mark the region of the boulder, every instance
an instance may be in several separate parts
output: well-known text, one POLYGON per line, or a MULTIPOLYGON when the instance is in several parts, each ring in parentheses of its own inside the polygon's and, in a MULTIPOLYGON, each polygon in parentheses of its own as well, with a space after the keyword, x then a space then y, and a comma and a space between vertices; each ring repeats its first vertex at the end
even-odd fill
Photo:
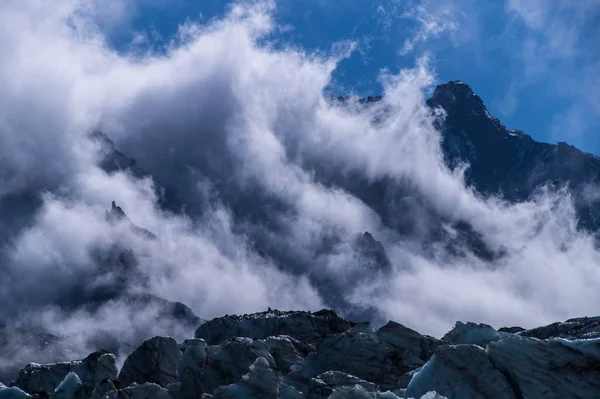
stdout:
POLYGON ((121 387, 126 387, 135 382, 139 384, 147 383, 154 383, 164 387, 171 383, 175 382, 177 378, 177 368, 182 355, 176 342, 173 338, 157 336, 146 341, 127 357, 118 378, 121 387))

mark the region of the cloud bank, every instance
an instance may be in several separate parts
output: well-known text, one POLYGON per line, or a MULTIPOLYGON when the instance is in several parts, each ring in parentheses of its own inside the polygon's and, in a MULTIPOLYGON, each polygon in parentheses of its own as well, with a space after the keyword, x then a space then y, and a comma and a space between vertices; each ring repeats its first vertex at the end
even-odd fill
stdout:
POLYGON ((121 303, 89 310, 76 302, 106 288, 118 286, 129 294, 150 294, 187 304, 203 318, 275 308, 312 309, 329 306, 378 321, 391 318, 427 334, 442 335, 457 320, 476 320, 497 326, 519 324, 525 327, 598 312, 599 257, 591 236, 577 230, 570 193, 543 191, 528 203, 508 204, 496 198, 483 198, 465 185, 460 171, 452 172, 444 166, 436 123, 443 115, 426 107, 425 100, 437 78, 425 59, 395 75, 384 73, 380 77, 385 93, 383 100, 368 106, 352 98, 340 103, 323 94, 338 63, 353 51, 353 43, 338 44, 328 53, 312 53, 271 43, 278 24, 273 18, 274 2, 236 3, 224 18, 202 25, 184 24, 165 53, 122 54, 109 47, 98 25, 98 3, 80 0, 61 0, 51 3, 9 0, 0 5, 0 104, 0 222, 2 226, 1 284, 2 319, 28 318, 59 335, 81 338, 100 331, 130 334, 154 319, 121 303), (135 159, 146 176, 99 168, 103 152, 88 134, 98 128, 109 135, 121 152, 135 159), (459 252, 448 250, 448 241, 459 235, 455 222, 467 222, 492 249, 502 249, 506 255, 493 261, 481 259, 466 246, 459 252), (379 270, 353 243, 356 236, 367 231, 384 244, 392 265, 389 271, 379 270), (156 241, 140 234, 126 221, 112 222, 105 217, 112 200, 122 207, 131 221, 156 235, 156 241))

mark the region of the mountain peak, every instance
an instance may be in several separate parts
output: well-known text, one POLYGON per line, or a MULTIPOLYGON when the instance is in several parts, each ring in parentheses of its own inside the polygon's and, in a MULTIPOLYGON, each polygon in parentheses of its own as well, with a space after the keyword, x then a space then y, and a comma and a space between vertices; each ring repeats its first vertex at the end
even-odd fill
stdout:
POLYGON ((467 109, 473 112, 489 115, 481 98, 473 92, 469 85, 461 81, 450 81, 450 82, 437 86, 434 91, 433 95, 426 103, 431 107, 442 107, 446 112, 459 111, 463 111, 467 109))

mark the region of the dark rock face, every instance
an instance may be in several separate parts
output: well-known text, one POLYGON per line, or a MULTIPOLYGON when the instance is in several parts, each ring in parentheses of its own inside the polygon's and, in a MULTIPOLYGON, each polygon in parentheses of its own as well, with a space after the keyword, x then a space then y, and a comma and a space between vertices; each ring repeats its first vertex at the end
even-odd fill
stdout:
POLYGON ((111 206, 111 210, 106 212, 106 219, 108 222, 115 223, 119 222, 124 221, 129 224, 132 231, 142 237, 150 240, 154 240, 157 238, 154 234, 147 230, 136 225, 131 222, 121 207, 116 205, 115 201, 112 201, 111 206))
POLYGON ((246 337, 258 339, 264 339, 271 336, 286 335, 305 343, 314 344, 321 338, 327 335, 345 331, 353 327, 355 323, 346 320, 329 310, 323 310, 314 313, 299 311, 281 311, 275 310, 255 314, 240 316, 227 316, 214 319, 200 326, 196 331, 195 337, 203 339, 210 345, 218 344, 234 337, 246 337))
POLYGON ((374 237, 368 232, 366 232, 356 238, 355 243, 360 254, 367 260, 371 260, 376 269, 374 270, 389 271, 391 267, 391 263, 387 255, 384 247, 380 241, 376 241, 374 237))
POLYGON ((113 141, 104 133, 99 130, 95 130, 90 134, 90 138, 100 147, 100 161, 99 166, 108 173, 126 170, 131 172, 134 176, 141 177, 148 175, 137 164, 135 160, 126 156, 126 155, 116 149, 113 141))
POLYGON ((141 384, 147 382, 154 383, 164 387, 171 383, 176 382, 176 372, 179 361, 182 355, 176 342, 174 339, 165 337, 155 337, 146 341, 127 358, 119 374, 118 379, 121 385, 126 387, 135 382, 141 384))
POLYGON ((431 107, 440 107, 445 111, 447 116, 440 126, 442 130, 442 148, 448 165, 453 168, 465 163, 470 164, 466 174, 467 183, 483 194, 500 195, 509 201, 520 201, 528 199, 544 184, 554 188, 566 186, 574 191, 576 205, 582 226, 594 230, 599 227, 595 221, 600 214, 600 206, 586 198, 586 188, 588 184, 594 185, 600 183, 600 158, 581 151, 565 143, 552 144, 537 142, 521 131, 509 129, 498 120, 489 114, 482 100, 465 83, 457 81, 438 86, 427 103, 431 107))

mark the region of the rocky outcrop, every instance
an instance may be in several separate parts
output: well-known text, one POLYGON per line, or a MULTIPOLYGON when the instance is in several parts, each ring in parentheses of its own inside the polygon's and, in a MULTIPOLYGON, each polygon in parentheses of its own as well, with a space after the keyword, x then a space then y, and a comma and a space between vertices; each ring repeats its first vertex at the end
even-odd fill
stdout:
POLYGON ((90 135, 91 140, 98 145, 100 152, 100 161, 98 166, 108 173, 112 173, 120 171, 127 171, 137 177, 142 177, 148 174, 138 166, 136 161, 117 150, 114 143, 106 134, 99 130, 94 130, 90 135))
POLYGON ((105 219, 110 223, 114 223, 123 222, 127 223, 132 231, 136 234, 144 238, 151 240, 155 240, 157 237, 152 233, 150 231, 138 226, 131 222, 121 207, 116 205, 115 201, 112 201, 111 206, 111 210, 106 212, 105 219))
POLYGON ((143 384, 147 382, 157 384, 164 387, 177 380, 177 368, 182 355, 175 340, 169 337, 155 337, 146 341, 131 354, 127 358, 118 376, 118 380, 122 386, 126 387, 133 383, 143 384))
POLYGON ((516 399, 515 393, 503 374, 493 366, 483 349, 475 345, 443 345, 438 348, 433 356, 422 369, 414 375, 407 388, 406 393, 407 397, 419 397, 431 391, 435 391, 448 398, 497 399, 516 399))
POLYGON ((240 316, 227 316, 214 319, 202 325, 196 330, 195 337, 204 339, 210 345, 218 344, 234 337, 245 337, 259 339, 264 339, 272 336, 287 335, 307 344, 314 344, 320 339, 328 335, 346 331, 356 324, 346 320, 330 310, 322 310, 318 312, 288 311, 273 310, 266 312, 240 316))
POLYGON ((357 237, 354 242, 356 249, 361 256, 369 263, 366 268, 373 271, 390 271, 391 264, 384 247, 382 243, 376 240, 368 231, 357 237))
POLYGON ((600 317, 584 317, 582 318, 578 318, 570 319, 564 322, 558 322, 528 330, 525 330, 518 332, 521 336, 541 339, 558 338, 563 338, 572 340, 577 339, 587 339, 600 338, 600 317))
POLYGON ((477 324, 469 322, 465 323, 458 321, 452 330, 442 337, 442 340, 455 344, 473 344, 485 348, 488 343, 496 341, 501 338, 497 331, 490 326, 485 324, 477 324))

